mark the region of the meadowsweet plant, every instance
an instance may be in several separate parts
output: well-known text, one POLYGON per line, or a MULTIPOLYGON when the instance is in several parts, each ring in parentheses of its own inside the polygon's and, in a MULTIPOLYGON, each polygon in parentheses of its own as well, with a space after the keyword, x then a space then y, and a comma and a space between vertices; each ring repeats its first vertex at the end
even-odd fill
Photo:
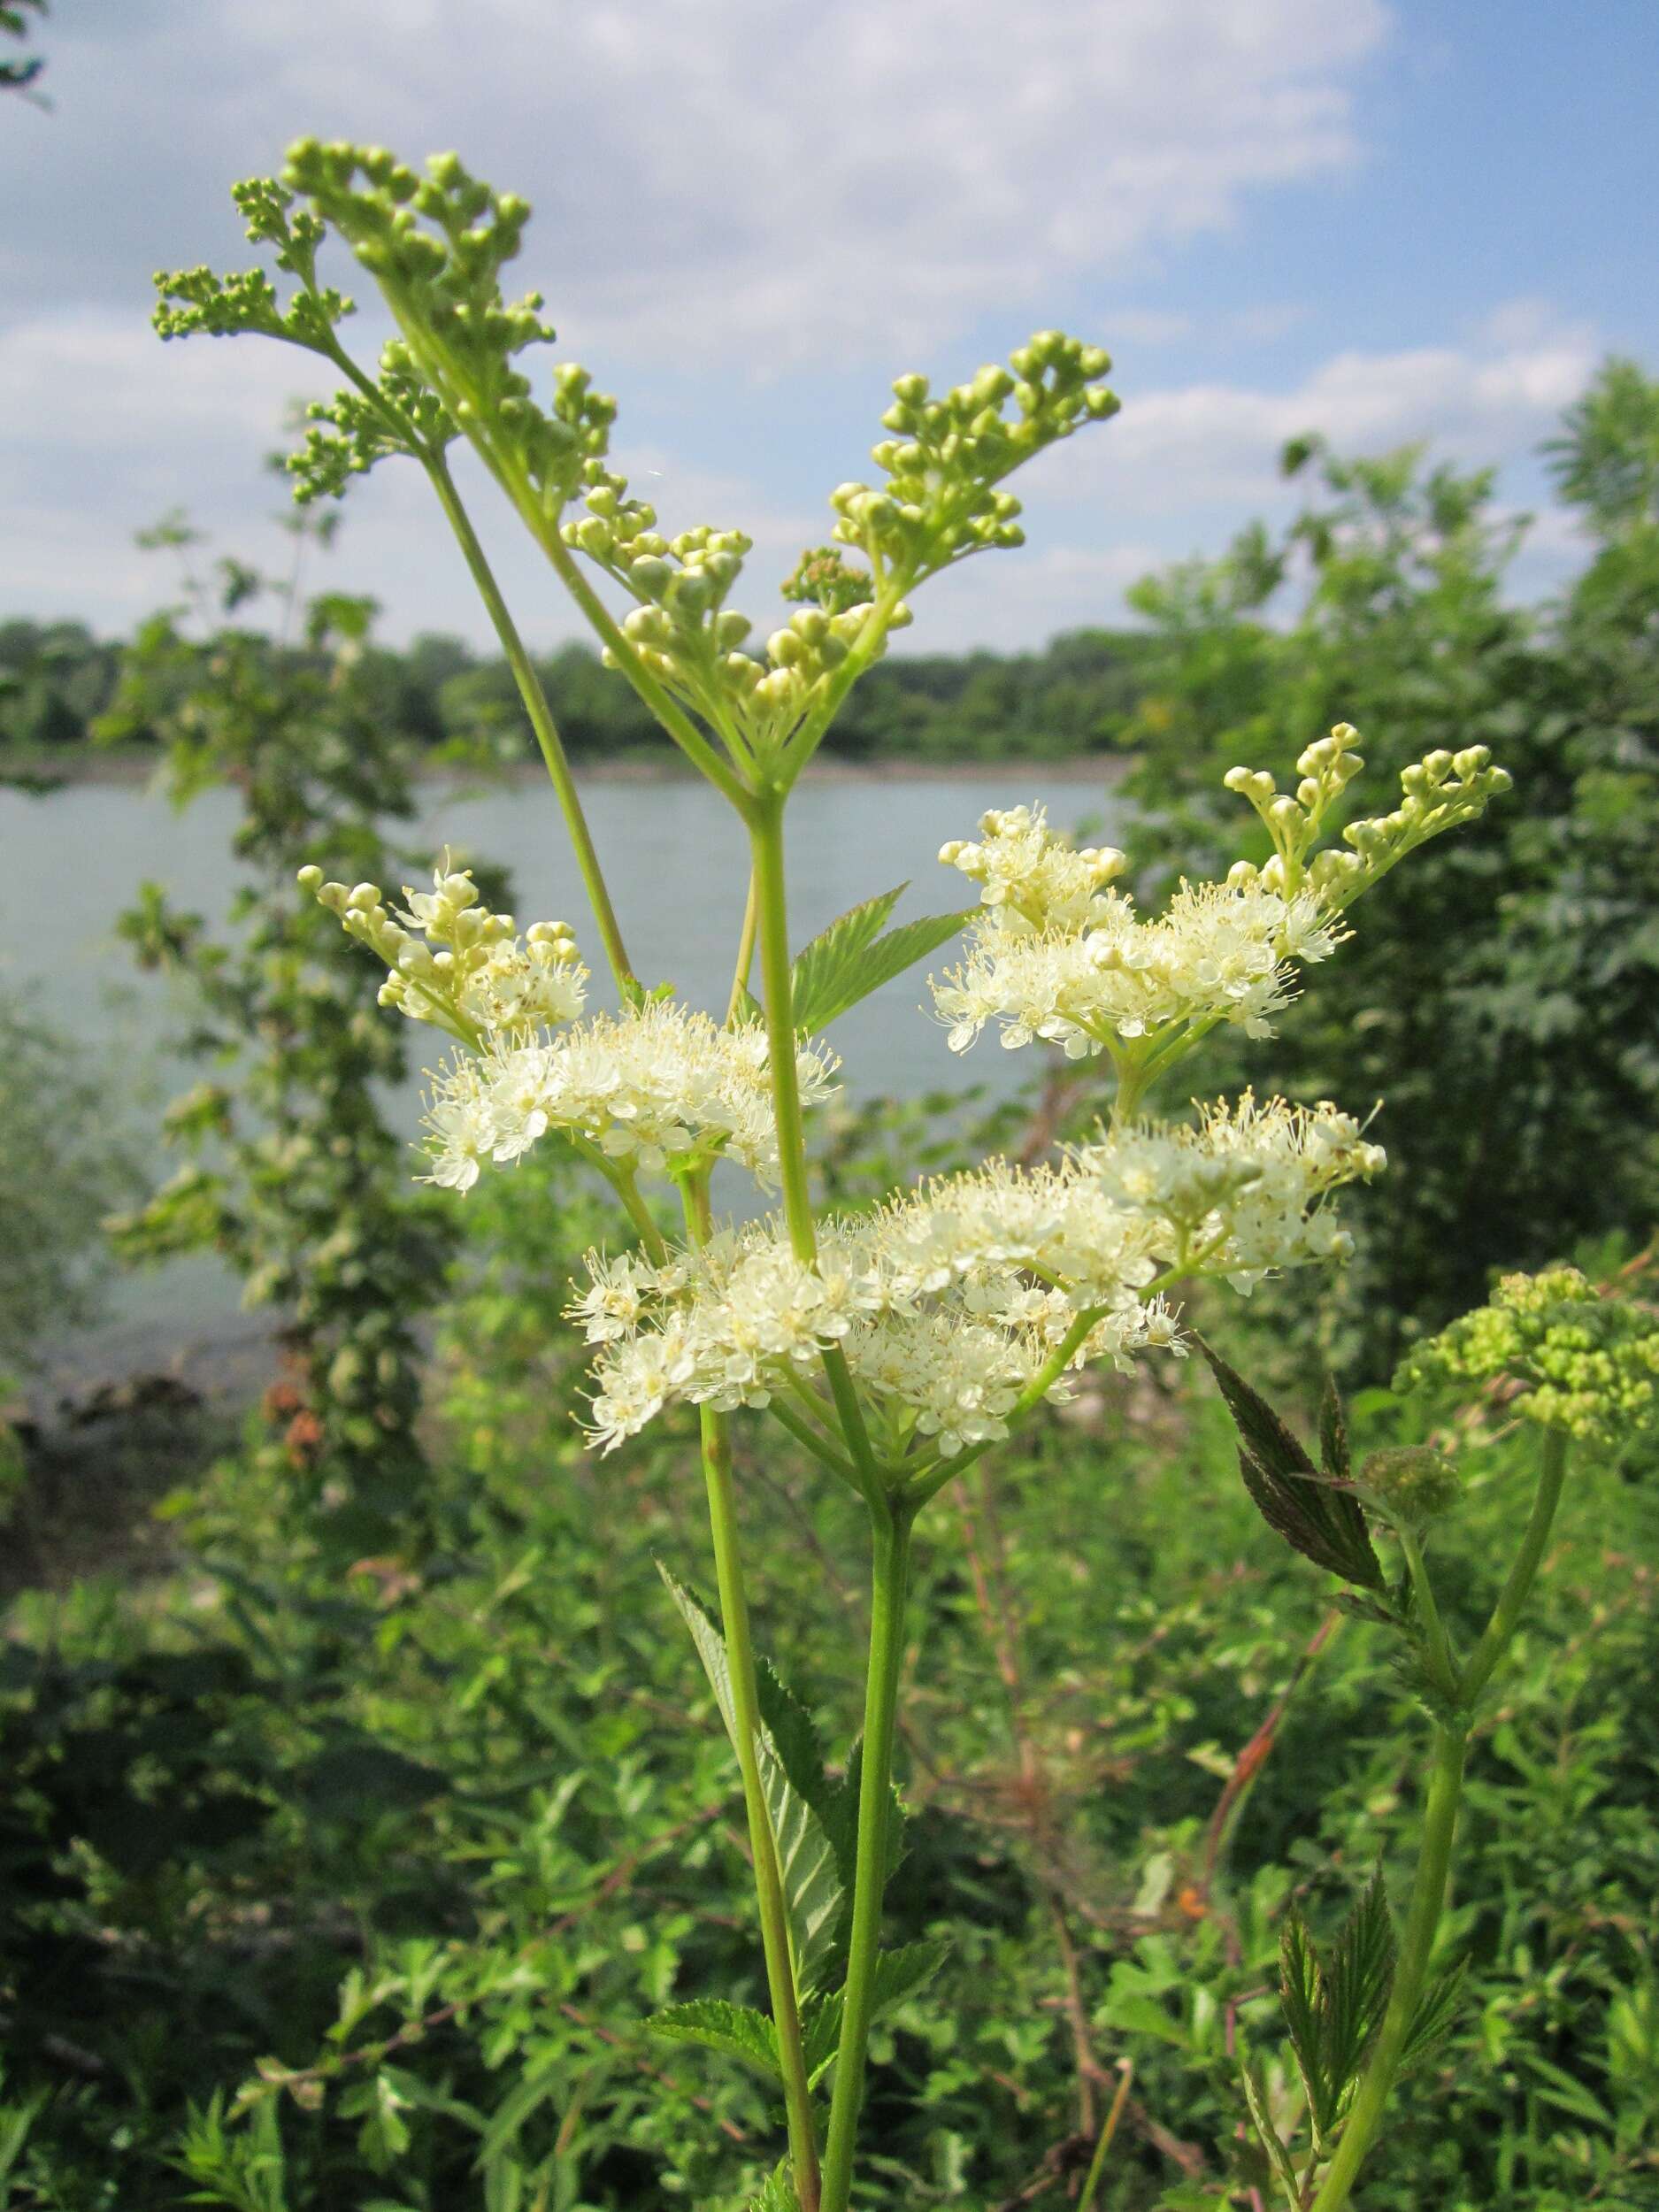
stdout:
POLYGON ((1148 1118, 1149 1095, 1219 1024, 1264 1036, 1309 966, 1337 954, 1355 902, 1417 845, 1476 816, 1508 783, 1484 748, 1434 754, 1406 772, 1393 810, 1366 817, 1349 803, 1363 760, 1346 724, 1305 748, 1291 789, 1240 767, 1226 781, 1267 827, 1273 856, 1141 911, 1119 852, 1074 849, 1035 805, 992 813, 941 857, 977 890, 973 908, 889 927, 897 892, 877 895, 798 949, 788 930, 787 800, 848 695, 939 572, 1022 542, 1013 473, 1048 448, 1116 414, 1104 351, 1052 330, 945 390, 914 373, 895 380, 871 480, 836 488, 828 543, 808 551, 781 588, 790 613, 764 639, 734 603, 751 541, 737 528, 665 527, 611 462, 616 404, 574 364, 532 373, 552 334, 538 296, 503 290, 530 211, 443 155, 419 173, 382 150, 301 141, 280 175, 235 188, 250 234, 275 266, 222 278, 203 268, 159 278, 163 336, 257 333, 322 357, 342 380, 289 462, 302 502, 331 495, 391 457, 412 460, 431 482, 512 665, 561 807, 619 1010, 593 1012, 577 933, 490 911, 465 869, 441 857, 429 891, 300 879, 384 966, 382 1002, 449 1041, 430 1097, 427 1176, 457 1194, 543 1144, 571 1146, 615 1194, 618 1236, 571 1288, 569 1315, 593 1350, 588 1434, 603 1454, 680 1406, 696 1409, 718 1609, 670 1585, 708 1671, 742 1776, 771 2016, 710 1998, 672 2008, 656 2025, 753 2061, 780 2085, 788 2148, 759 2206, 845 2212, 852 2195, 872 2018, 928 1977, 936 1952, 881 1948, 882 1893, 901 1843, 893 1745, 913 1532, 930 1501, 1099 1363, 1124 1369, 1186 1349, 1175 1299, 1185 1286, 1217 1279, 1246 1292, 1266 1274, 1345 1256, 1334 1194, 1386 1164, 1358 1114, 1245 1095, 1170 1123, 1148 1118), (456 487, 449 455, 464 439, 507 497, 618 672, 744 824, 751 861, 727 1004, 696 1010, 635 974, 548 703, 456 487), (823 1036, 849 1008, 967 926, 966 956, 932 987, 943 1042, 964 1052, 989 1027, 1009 1049, 1048 1042, 1100 1065, 1102 1121, 1093 1139, 1029 1169, 995 1158, 847 1215, 815 1207, 807 1115, 834 1091, 838 1061, 823 1036), (863 1738, 832 1780, 811 1719, 754 1655, 733 1490, 733 1423, 772 1423, 864 1502, 872 1536, 872 1619, 863 1738), (320 265, 342 244, 377 288, 396 333, 368 367, 342 339, 353 306, 320 265), (716 1217, 712 1174, 726 1161, 776 1197, 774 1211, 734 1224, 716 1217))
POLYGON ((1463 1493, 1465 1452, 1427 1442, 1381 1449, 1352 1464, 1340 1401, 1327 1393, 1317 1466, 1285 1424, 1235 1371, 1204 1348, 1238 1429, 1241 1473, 1262 1513, 1294 1548, 1343 1582, 1342 1607, 1392 1632, 1399 1667, 1431 1722, 1432 1745, 1424 1779, 1421 1847, 1405 1921, 1397 1940, 1378 1876, 1323 1955, 1295 1911, 1283 1925, 1279 2001, 1302 2092, 1300 2113, 1277 2109, 1263 2070, 1246 2054, 1240 2071, 1265 2189, 1280 2191, 1289 2212, 1340 2212, 1377 2139, 1394 2083, 1437 2051, 1455 2022, 1464 1962, 1434 1969, 1435 1943, 1446 1909, 1471 1732, 1482 1700, 1515 1640, 1551 1536, 1572 1448, 1605 1452, 1620 1449, 1659 1423, 1659 1313, 1593 1285, 1576 1268, 1504 1278, 1490 1302, 1412 1351, 1394 1377, 1394 1389, 1453 1417, 1446 1438, 1466 1447, 1515 1427, 1538 1435, 1535 1494, 1489 1615, 1463 1650, 1448 1627, 1455 1590, 1432 1575, 1427 1557, 1437 1526, 1454 1517, 1463 1493))

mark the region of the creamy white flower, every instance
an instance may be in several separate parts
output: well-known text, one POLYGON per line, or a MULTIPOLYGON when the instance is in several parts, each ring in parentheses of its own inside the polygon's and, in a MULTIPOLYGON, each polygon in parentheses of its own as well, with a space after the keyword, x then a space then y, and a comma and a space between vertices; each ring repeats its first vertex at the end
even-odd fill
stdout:
POLYGON ((447 851, 434 872, 433 892, 404 891, 405 906, 393 913, 377 885, 326 883, 316 866, 301 870, 298 880, 341 919, 343 928, 383 959, 390 972, 379 994, 380 1003, 472 1040, 544 1029, 573 1020, 583 1010, 588 975, 565 923, 538 922, 519 939, 511 915, 492 913, 482 905, 470 872, 451 870, 447 851))
MULTIPOLYGON (((442 1079, 430 1120, 441 1141, 450 1117, 438 1118, 454 1095, 488 1120, 492 1134, 481 1155, 503 1163, 518 1157, 549 1129, 561 1130, 621 1162, 656 1171, 719 1151, 737 1158, 765 1186, 774 1179, 778 1155, 764 1032, 757 1025, 735 1032, 720 1029, 708 1016, 668 1002, 614 1014, 597 1014, 549 1039, 513 1036, 497 1041, 480 1060, 461 1059, 442 1079)), ((803 1103, 813 1105, 831 1095, 836 1059, 824 1048, 803 1046, 796 1054, 797 1078, 803 1103)))
POLYGON ((1360 1122, 1327 1102, 1303 1108, 1276 1098, 1260 1105, 1248 1090, 1230 1107, 1225 1101, 1205 1110, 1197 1126, 1140 1124, 1069 1155, 1071 1171, 1094 1184, 1106 1201, 1133 1210, 1145 1225, 1162 1261, 1173 1267, 1197 1265, 1247 1291, 1271 1271, 1349 1256, 1353 1241, 1325 1202, 1342 1184, 1375 1176, 1386 1164, 1383 1148, 1365 1141, 1360 1122))
MULTIPOLYGON (((643 1371, 624 1348, 657 1336, 672 1336, 678 1378, 660 1402, 764 1405, 773 1394, 811 1389, 823 1353, 839 1348, 899 1449, 919 1438, 947 1455, 1002 1433, 1008 1415, 1087 1312, 1095 1317, 1087 1338, 1071 1351, 1071 1366, 1176 1340, 1172 1319, 1160 1301, 1143 1303, 1138 1292, 1153 1273, 1146 1225, 1072 1169, 1023 1171, 999 1163, 976 1175, 943 1179, 870 1215, 833 1217, 821 1225, 818 1261, 802 1262, 775 1219, 726 1230, 664 1269, 589 1257, 590 1282, 570 1308, 595 1348, 598 1399, 608 1408, 636 1399, 638 1373, 665 1371, 655 1359, 643 1371)), ((608 1448, 622 1431, 609 1414, 595 1437, 608 1448)), ((1063 1394, 1064 1377, 1050 1377, 1048 1387, 1063 1394)))
POLYGON ((1294 994, 1295 965, 1326 958, 1340 938, 1333 918, 1310 891, 1290 899, 1253 885, 1181 885, 1162 918, 1143 922, 1128 895, 1109 891, 1094 901, 1093 919, 1083 929, 1010 932, 993 909, 974 933, 967 962, 933 987, 938 1016, 949 1025, 951 1049, 964 1051, 990 1020, 1002 1024, 1002 1041, 1011 1049, 1037 1040, 1061 1044, 1072 1058, 1093 1055, 1108 1043, 1156 1036, 1175 1026, 1227 1022, 1262 1036, 1294 994))
POLYGON ((1012 932, 1080 929, 1096 915, 1103 888, 1126 866, 1125 855, 1113 848, 1076 849, 1048 826, 1046 810, 1041 805, 988 811, 980 819, 981 844, 951 841, 940 849, 940 860, 981 885, 981 904, 995 911, 1003 926, 1012 932))

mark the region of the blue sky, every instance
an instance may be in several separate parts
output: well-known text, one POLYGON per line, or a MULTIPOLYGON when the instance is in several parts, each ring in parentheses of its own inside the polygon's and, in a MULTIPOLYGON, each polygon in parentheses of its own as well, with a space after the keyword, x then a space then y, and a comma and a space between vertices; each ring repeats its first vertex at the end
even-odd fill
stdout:
MULTIPOLYGON (((251 341, 162 349, 146 330, 153 266, 248 259, 225 193, 303 129, 384 141, 413 156, 448 145, 538 206, 524 263, 572 353, 623 400, 618 453, 670 521, 739 523, 757 539, 745 603, 764 618, 772 578, 826 530, 825 492, 865 463, 890 375, 912 365, 953 380, 1043 323, 1071 326, 1112 347, 1124 416, 1040 462, 1027 479, 1029 548, 942 580, 910 635, 915 646, 1017 648, 1121 611, 1124 587, 1151 565, 1220 543, 1251 514, 1284 512, 1277 448, 1304 428, 1365 451, 1421 437, 1454 458, 1502 462, 1504 497, 1525 507, 1544 500, 1536 443, 1608 350, 1659 361, 1655 209, 1659 204, 1659 7, 1646 0, 1548 7, 1533 0, 60 0, 42 37, 53 111, 0 110, 0 612, 71 613, 119 628, 167 588, 131 534, 168 506, 187 507, 223 550, 272 557, 278 490, 260 471, 290 394, 316 388, 301 358, 251 341)), ((436 626, 484 638, 457 561, 412 471, 384 470, 350 502, 333 579, 381 598, 389 635, 436 626)), ((575 631, 537 562, 481 486, 479 512, 529 634, 546 643, 575 631)), ((1543 516, 1517 584, 1545 590, 1575 557, 1564 518, 1543 516)))

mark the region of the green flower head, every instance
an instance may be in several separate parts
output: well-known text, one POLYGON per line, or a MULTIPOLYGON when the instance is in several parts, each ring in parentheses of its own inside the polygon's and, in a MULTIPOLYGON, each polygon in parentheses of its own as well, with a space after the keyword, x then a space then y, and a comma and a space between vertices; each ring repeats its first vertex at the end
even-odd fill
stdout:
POLYGON ((1469 1395, 1470 1386, 1505 1380, 1521 1386, 1508 1409, 1522 1417, 1587 1441, 1613 1445, 1659 1423, 1659 1314, 1647 1307, 1601 1295, 1578 1270, 1563 1266, 1532 1276, 1517 1274, 1502 1279, 1492 1302, 1463 1317, 1408 1356, 1395 1377, 1396 1389, 1426 1388, 1469 1395))

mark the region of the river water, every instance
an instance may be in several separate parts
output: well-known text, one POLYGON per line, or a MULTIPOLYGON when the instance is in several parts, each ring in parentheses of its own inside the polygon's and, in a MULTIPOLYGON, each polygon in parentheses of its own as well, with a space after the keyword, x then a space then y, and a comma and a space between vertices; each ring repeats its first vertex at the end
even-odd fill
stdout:
MULTIPOLYGON (((130 784, 81 782, 38 796, 0 787, 0 989, 33 988, 40 1012, 95 1051, 106 1072, 111 1118, 165 1167, 156 1133, 166 1098, 205 1073, 176 1051, 188 1010, 167 982, 139 974, 114 926, 146 879, 160 883, 176 903, 220 923, 240 879, 230 846, 240 803, 233 791, 211 791, 180 813, 157 792, 130 784)), ((1026 764, 940 775, 828 775, 799 787, 789 815, 792 936, 797 946, 853 903, 909 879, 897 918, 967 905, 972 887, 935 858, 945 837, 969 835, 984 808, 1045 797, 1055 822, 1099 833, 1123 813, 1102 778, 1026 764)), ((582 794, 636 972, 649 981, 671 980, 686 1001, 723 1012, 742 908, 746 864, 742 832, 723 798, 701 781, 592 780, 582 794)), ((399 841, 509 867, 519 920, 566 918, 597 969, 597 948, 550 792, 535 781, 465 791, 434 781, 423 787, 420 823, 399 841)), ((1029 1055, 1002 1055, 987 1039, 965 1064, 952 1057, 927 1005, 926 972, 952 962, 949 947, 845 1017, 833 1034, 851 1096, 905 1095, 972 1081, 1005 1094, 1033 1072, 1029 1055)), ((195 1259, 114 1285, 109 1325, 89 1342, 65 1343, 76 1366, 168 1355, 173 1342, 224 1332, 236 1309, 236 1286, 214 1262, 195 1259)), ((412 1136, 419 1118, 415 1085, 394 1109, 412 1136)), ((365 994, 373 990, 373 967, 365 956, 365 994)))

